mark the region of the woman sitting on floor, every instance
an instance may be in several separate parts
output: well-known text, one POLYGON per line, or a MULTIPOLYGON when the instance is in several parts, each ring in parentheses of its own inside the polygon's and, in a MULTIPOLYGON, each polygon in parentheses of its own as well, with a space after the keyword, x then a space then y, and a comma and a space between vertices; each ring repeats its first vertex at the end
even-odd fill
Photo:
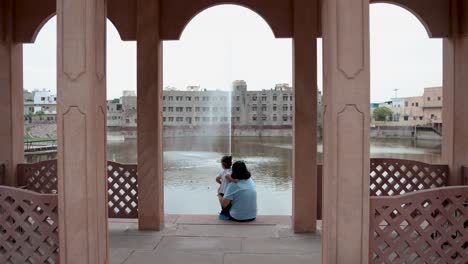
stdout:
POLYGON ((257 195, 255 183, 251 178, 251 175, 243 161, 237 161, 232 166, 232 176, 233 181, 227 185, 224 196, 218 195, 219 200, 222 208, 227 208, 230 206, 228 213, 220 214, 220 219, 225 220, 231 220, 241 222, 254 221, 257 214, 257 195))

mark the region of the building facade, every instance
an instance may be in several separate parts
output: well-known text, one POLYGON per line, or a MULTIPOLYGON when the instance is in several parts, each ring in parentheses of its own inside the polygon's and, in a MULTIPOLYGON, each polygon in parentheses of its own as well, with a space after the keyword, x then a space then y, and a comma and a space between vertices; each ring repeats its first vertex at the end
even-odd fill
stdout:
POLYGON ((23 103, 25 119, 27 121, 56 121, 57 105, 57 96, 49 90, 44 89, 42 90, 35 90, 31 92, 24 89, 24 103, 23 103))
POLYGON ((442 87, 429 87, 424 89, 424 92, 422 96, 395 98, 393 98, 389 101, 371 105, 371 111, 377 107, 386 107, 392 109, 392 117, 385 121, 375 121, 374 117, 371 124, 378 125, 403 126, 430 126, 439 129, 442 125, 442 110, 443 104, 442 87))
MULTIPOLYGON (((278 84, 270 90, 248 91, 246 82, 242 80, 233 81, 232 91, 210 90, 203 89, 198 86, 189 86, 186 90, 166 89, 163 93, 163 123, 166 130, 191 130, 180 135, 189 135, 198 129, 203 134, 208 131, 206 127, 210 127, 210 132, 215 127, 219 133, 227 133, 227 129, 232 129, 232 133, 236 135, 251 135, 256 135, 261 130, 277 130, 270 135, 291 135, 293 116, 293 88, 288 84, 278 84)), ((136 112, 136 93, 126 90, 120 99, 109 100, 107 104, 107 127, 120 128, 136 127, 137 123, 136 112)), ((318 119, 321 120, 321 92, 318 92, 318 119)))

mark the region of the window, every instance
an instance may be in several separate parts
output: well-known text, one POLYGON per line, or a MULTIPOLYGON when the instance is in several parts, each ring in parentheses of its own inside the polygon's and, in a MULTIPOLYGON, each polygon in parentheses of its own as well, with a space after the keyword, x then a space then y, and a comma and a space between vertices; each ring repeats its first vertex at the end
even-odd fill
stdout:
POLYGON ((253 105, 252 107, 252 111, 257 111, 257 105, 253 105))
POLYGON ((169 96, 168 99, 169 101, 173 101, 173 96, 169 96))
POLYGON ((240 107, 236 107, 236 111, 239 112, 240 111, 240 107))
POLYGON ((183 100, 183 96, 176 96, 176 101, 182 101, 183 100))
POLYGON ((290 111, 293 111, 293 107, 294 106, 290 105, 290 111))
POLYGON ((417 103, 416 101, 415 106, 418 107, 419 105, 418 101, 417 103))
POLYGON ((186 107, 186 112, 192 112, 192 107, 186 107))
POLYGON ((289 119, 292 123, 293 120, 293 116, 290 116, 289 119))
POLYGON ((164 97, 163 95, 163 101, 167 100, 166 99, 165 95, 164 97))
POLYGON ((183 122, 183 117, 176 117, 176 122, 183 122))
POLYGON ((186 101, 191 101, 191 97, 190 96, 186 96, 186 101))
POLYGON ((41 97, 41 101, 45 101, 45 97, 41 97))
POLYGON ((203 121, 206 122, 210 121, 209 120, 209 117, 203 117, 203 121))
POLYGON ((408 121, 409 120, 409 116, 404 116, 404 121, 408 121))
POLYGON ((262 106, 262 111, 267 111, 267 106, 268 105, 264 104, 262 106))
POLYGON ((283 121, 285 121, 285 123, 288 119, 288 116, 284 115, 283 117, 283 121))
POLYGON ((410 102, 405 101, 405 107, 408 107, 409 103, 410 102))
POLYGON ((277 106, 275 105, 273 105, 273 111, 277 111, 277 106))
POLYGON ((173 112, 174 111, 174 107, 168 107, 169 112, 173 112))
POLYGON ((290 97, 290 101, 293 101, 293 97, 291 95, 290 97))
POLYGON ((213 107, 212 110, 214 112, 218 112, 218 107, 213 107))
POLYGON ((240 117, 236 117, 236 121, 239 122, 240 121, 240 117))
POLYGON ((186 117, 186 122, 190 124, 192 123, 192 118, 190 117, 186 117))
POLYGON ((420 116, 419 119, 422 120, 423 120, 423 116, 420 116))
POLYGON ((417 120, 417 117, 413 117, 413 120, 417 120))
POLYGON ((257 118, 254 114, 254 116, 252 116, 252 120, 255 121, 257 120, 257 118))
POLYGON ((130 123, 130 119, 126 119, 126 122, 127 124, 130 123))
POLYGON ((166 122, 166 117, 163 117, 163 122, 166 122))
POLYGON ((273 95, 273 101, 277 101, 277 95, 273 95))
POLYGON ((414 106, 415 105, 414 102, 410 105, 414 106))
POLYGON ((283 111, 287 111, 288 109, 288 105, 283 105, 283 111))
POLYGON ((263 121, 266 121, 267 120, 267 116, 265 115, 263 115, 262 118, 263 121))
POLYGON ((195 112, 200 112, 200 109, 202 108, 198 107, 195 107, 195 112))
POLYGON ((163 107, 163 112, 166 112, 166 107, 163 107))
POLYGON ((217 122, 218 121, 218 117, 213 117, 212 120, 213 122, 217 122))
POLYGON ((217 101, 218 98, 214 96, 212 97, 212 101, 217 101))
POLYGON ((255 94, 253 97, 252 95, 252 100, 255 101, 257 101, 257 96, 255 94))
POLYGON ((429 97, 427 97, 427 101, 430 101, 432 99, 429 97))
POLYGON ((209 107, 203 107, 203 112, 209 112, 209 107))
POLYGON ((236 101, 239 101, 240 97, 241 96, 236 96, 236 101))
POLYGON ((262 102, 268 101, 267 100, 267 96, 262 96, 262 102))
POLYGON ((273 121, 277 121, 277 116, 275 115, 273 115, 273 121))
POLYGON ((435 115, 433 114, 431 114, 431 119, 434 119, 435 115))
POLYGON ((283 101, 287 101, 288 100, 288 96, 283 96, 283 101))
POLYGON ((200 122, 200 117, 195 117, 195 122, 200 122))
POLYGON ((175 121, 174 120, 174 118, 172 117, 168 117, 168 121, 171 122, 175 121))
POLYGON ((176 107, 176 112, 183 112, 183 107, 176 107))
POLYGON ((204 101, 209 101, 209 97, 207 96, 203 96, 202 99, 204 101))
POLYGON ((195 99, 195 101, 199 101, 200 98, 197 96, 193 99, 195 99))
POLYGON ((441 101, 441 97, 439 95, 438 97, 438 101, 441 101))

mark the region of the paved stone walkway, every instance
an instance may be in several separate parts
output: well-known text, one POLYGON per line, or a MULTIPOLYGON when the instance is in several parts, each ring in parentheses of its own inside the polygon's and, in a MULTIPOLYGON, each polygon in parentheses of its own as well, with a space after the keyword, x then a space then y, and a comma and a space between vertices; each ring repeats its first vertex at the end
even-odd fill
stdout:
POLYGON ((166 220, 166 228, 160 232, 138 231, 136 220, 110 220, 109 229, 110 264, 120 263, 131 264, 219 264, 260 264, 264 263, 273 264, 320 264, 321 243, 319 234, 294 234, 291 229, 290 217, 284 216, 260 216, 255 222, 247 223, 237 223, 218 220, 216 215, 207 216, 201 215, 167 215, 166 220))

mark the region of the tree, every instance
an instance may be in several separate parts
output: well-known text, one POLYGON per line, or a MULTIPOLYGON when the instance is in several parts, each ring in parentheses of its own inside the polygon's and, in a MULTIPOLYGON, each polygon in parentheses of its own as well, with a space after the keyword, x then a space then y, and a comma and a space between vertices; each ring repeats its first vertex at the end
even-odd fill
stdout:
POLYGON ((40 120, 43 120, 43 116, 45 115, 45 112, 41 110, 39 111, 38 111, 34 114, 39 117, 40 120))
POLYGON ((373 116, 376 121, 385 121, 392 117, 393 113, 392 110, 386 107, 379 107, 373 110, 373 116))
POLYGON ((28 112, 24 114, 24 116, 25 120, 29 121, 30 124, 32 119, 32 118, 34 114, 32 112, 28 112))

